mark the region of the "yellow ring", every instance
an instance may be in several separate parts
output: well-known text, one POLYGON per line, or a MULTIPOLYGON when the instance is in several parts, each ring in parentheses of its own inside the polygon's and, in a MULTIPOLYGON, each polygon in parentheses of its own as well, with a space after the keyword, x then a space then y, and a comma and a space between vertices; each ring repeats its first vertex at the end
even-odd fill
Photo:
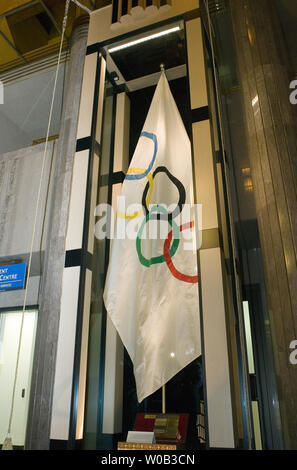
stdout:
MULTIPOLYGON (((129 219, 133 219, 139 217, 144 214, 143 210, 140 211, 130 215, 126 213, 124 213, 117 211, 117 217, 122 218, 129 219)), ((148 208, 149 205, 153 188, 153 178, 151 173, 147 173, 147 178, 149 182, 149 189, 148 194, 146 200, 146 204, 148 208)), ((128 170, 127 174, 131 174, 133 173, 140 174, 144 172, 145 170, 137 168, 132 168, 128 170)))

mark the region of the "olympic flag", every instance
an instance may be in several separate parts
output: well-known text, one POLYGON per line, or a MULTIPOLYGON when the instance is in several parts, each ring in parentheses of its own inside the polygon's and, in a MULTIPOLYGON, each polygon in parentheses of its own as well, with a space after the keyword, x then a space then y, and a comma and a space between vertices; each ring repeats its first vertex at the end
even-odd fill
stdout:
POLYGON ((160 388, 181 370, 201 354, 198 294, 198 283, 193 214, 191 207, 192 177, 191 148, 190 141, 173 97, 164 72, 162 72, 147 117, 124 182, 117 214, 115 234, 119 233, 118 228, 125 226, 125 237, 116 235, 112 243, 111 255, 104 292, 104 298, 106 309, 132 360, 139 402, 160 388))

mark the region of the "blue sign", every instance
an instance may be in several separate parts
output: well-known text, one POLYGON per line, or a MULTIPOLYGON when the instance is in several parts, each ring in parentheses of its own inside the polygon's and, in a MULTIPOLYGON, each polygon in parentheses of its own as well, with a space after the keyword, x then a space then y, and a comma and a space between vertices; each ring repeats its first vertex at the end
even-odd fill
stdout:
POLYGON ((12 289, 23 289, 25 284, 26 271, 27 263, 20 263, 4 266, 0 266, 0 291, 12 289))

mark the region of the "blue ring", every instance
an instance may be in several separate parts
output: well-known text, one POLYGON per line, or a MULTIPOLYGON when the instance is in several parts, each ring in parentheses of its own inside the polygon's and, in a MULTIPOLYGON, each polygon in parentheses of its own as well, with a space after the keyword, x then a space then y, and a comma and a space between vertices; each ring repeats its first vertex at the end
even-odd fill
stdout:
POLYGON ((145 178, 151 170, 155 162, 157 154, 158 148, 158 143, 157 138, 155 134, 146 132, 142 132, 140 137, 146 137, 150 139, 154 142, 154 152, 152 160, 150 164, 145 172, 140 174, 128 174, 125 179, 130 180, 139 180, 145 178))

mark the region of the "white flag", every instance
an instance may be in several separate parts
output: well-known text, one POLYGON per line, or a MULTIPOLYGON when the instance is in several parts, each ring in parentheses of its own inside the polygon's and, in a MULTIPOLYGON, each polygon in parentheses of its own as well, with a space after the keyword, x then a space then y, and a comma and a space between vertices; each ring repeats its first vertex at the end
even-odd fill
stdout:
POLYGON ((192 170, 190 141, 169 87, 165 74, 162 73, 150 107, 148 115, 122 188, 122 195, 125 199, 125 208, 119 203, 116 226, 104 295, 106 309, 126 348, 133 363, 138 398, 139 402, 160 388, 181 370, 201 354, 196 255, 194 244, 194 222, 191 209, 192 170), (123 238, 123 226, 126 230, 126 234, 123 238))

